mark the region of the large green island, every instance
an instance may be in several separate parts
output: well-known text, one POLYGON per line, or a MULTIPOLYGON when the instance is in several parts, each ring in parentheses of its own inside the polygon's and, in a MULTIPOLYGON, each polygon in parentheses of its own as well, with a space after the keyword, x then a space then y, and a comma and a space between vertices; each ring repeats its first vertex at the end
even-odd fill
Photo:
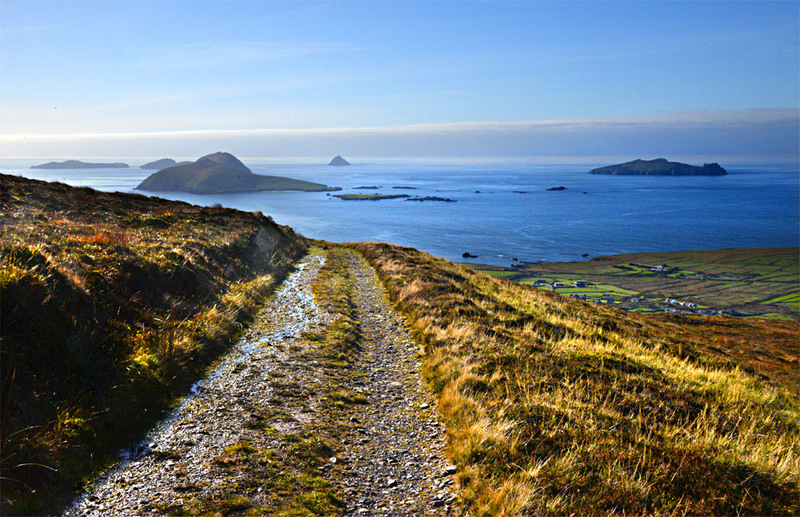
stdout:
POLYGON ((713 176, 727 175, 727 171, 717 163, 705 164, 701 167, 677 162, 671 162, 663 158, 652 160, 643 160, 639 159, 625 163, 597 168, 590 171, 589 174, 610 175, 637 175, 672 176, 698 176, 702 175, 713 176))
POLYGON ((236 193, 266 191, 335 191, 341 189, 317 183, 284 177, 259 175, 255 174, 237 158, 227 152, 219 152, 199 158, 196 162, 183 163, 162 169, 148 177, 138 185, 137 190, 160 192, 184 192, 198 194, 236 193))

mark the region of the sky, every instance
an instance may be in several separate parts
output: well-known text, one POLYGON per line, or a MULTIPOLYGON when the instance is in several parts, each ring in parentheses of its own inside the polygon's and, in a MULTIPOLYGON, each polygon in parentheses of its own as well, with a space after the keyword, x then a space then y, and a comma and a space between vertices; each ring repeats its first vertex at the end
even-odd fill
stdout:
POLYGON ((0 0, 0 157, 195 157, 222 149, 243 157, 281 158, 334 156, 369 158, 516 159, 535 161, 602 161, 609 158, 676 158, 744 163, 798 163, 800 133, 800 2, 432 2, 92 1, 88 2, 0 0))

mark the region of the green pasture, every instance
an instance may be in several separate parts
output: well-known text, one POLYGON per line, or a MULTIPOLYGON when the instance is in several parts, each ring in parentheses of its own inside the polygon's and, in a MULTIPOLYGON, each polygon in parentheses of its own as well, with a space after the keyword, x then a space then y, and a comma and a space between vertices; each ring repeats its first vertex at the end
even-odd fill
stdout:
MULTIPOLYGON (((493 276, 531 285, 538 281, 546 283, 541 289, 550 290, 550 284, 558 281, 570 287, 574 281, 586 281, 590 288, 559 288, 555 291, 563 295, 577 294, 595 298, 610 293, 615 299, 631 297, 673 298, 716 310, 737 310, 744 313, 759 316, 773 314, 797 319, 800 312, 800 248, 750 248, 660 253, 644 253, 597 257, 589 261, 571 262, 544 262, 512 268, 501 268, 481 265, 479 271, 493 276), (664 271, 653 271, 646 267, 629 265, 632 263, 665 267, 664 271)), ((630 309, 639 311, 634 304, 630 309)))

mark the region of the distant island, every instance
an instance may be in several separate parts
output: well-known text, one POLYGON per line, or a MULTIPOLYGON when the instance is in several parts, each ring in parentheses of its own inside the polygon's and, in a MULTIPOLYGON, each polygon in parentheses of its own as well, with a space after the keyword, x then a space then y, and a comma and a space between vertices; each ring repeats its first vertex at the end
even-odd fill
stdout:
POLYGON ((422 197, 417 196, 413 197, 410 197, 404 201, 416 201, 423 202, 427 201, 448 202, 456 202, 456 200, 435 196, 428 196, 422 197))
POLYGON ((328 164, 330 166, 348 166, 351 164, 340 155, 336 155, 328 164))
POLYGON ((140 166, 141 169, 153 169, 158 170, 176 165, 177 163, 176 161, 170 158, 164 158, 162 159, 146 163, 140 166))
POLYGON ((50 162, 43 164, 31 166, 31 169, 86 169, 109 168, 129 168, 127 164, 119 162, 111 163, 89 163, 76 160, 68 160, 63 162, 50 162))
POLYGON ((196 161, 179 164, 162 169, 152 174, 137 186, 138 190, 161 192, 177 191, 198 194, 239 193, 265 191, 335 191, 341 189, 317 183, 276 176, 256 175, 237 158, 227 152, 218 152, 200 158, 196 161))
POLYGON ((698 176, 702 175, 715 176, 727 175, 727 171, 717 163, 705 164, 701 167, 677 162, 670 162, 663 158, 652 160, 643 160, 639 159, 621 164, 608 166, 594 169, 588 173, 593 174, 616 175, 648 175, 671 176, 698 176))
POLYGON ((389 199, 408 198, 411 196, 404 194, 387 195, 389 194, 352 194, 347 194, 337 195, 331 196, 347 201, 376 201, 389 199))

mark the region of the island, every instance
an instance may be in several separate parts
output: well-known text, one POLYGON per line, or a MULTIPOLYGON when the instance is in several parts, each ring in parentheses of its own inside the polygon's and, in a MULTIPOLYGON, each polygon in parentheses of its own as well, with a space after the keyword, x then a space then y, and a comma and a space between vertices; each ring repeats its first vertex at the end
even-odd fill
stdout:
POLYGON ((63 162, 50 162, 43 164, 31 166, 31 169, 87 169, 110 168, 129 168, 127 164, 119 162, 111 163, 89 163, 76 160, 68 160, 63 162))
POLYGON ((361 201, 376 201, 390 199, 405 198, 409 198, 409 195, 401 194, 397 195, 377 194, 344 194, 340 195, 336 195, 332 196, 346 201, 350 200, 361 201))
POLYGON ((327 164, 330 166, 348 166, 351 164, 346 160, 340 155, 337 155, 327 164))
POLYGON ((717 163, 705 164, 701 167, 677 162, 670 162, 663 158, 652 160, 643 160, 639 159, 621 164, 597 168, 590 171, 589 174, 612 175, 641 175, 674 176, 717 176, 726 175, 728 172, 717 163))
POLYGON ((427 196, 423 197, 415 196, 416 197, 411 197, 405 200, 408 201, 416 201, 423 202, 427 201, 450 202, 456 202, 456 200, 435 196, 427 196))
POLYGON ((170 158, 165 158, 146 163, 140 166, 141 169, 151 169, 158 170, 169 167, 177 165, 176 161, 170 158))
POLYGON ((553 187, 545 189, 548 191, 563 191, 567 190, 567 188, 563 186, 556 186, 558 187, 553 187))
POLYGON ((226 152, 219 152, 200 157, 197 161, 184 163, 162 169, 152 174, 137 186, 138 190, 158 192, 183 192, 195 194, 239 193, 265 191, 334 191, 342 189, 317 183, 284 177, 259 175, 255 174, 236 157, 226 152))

